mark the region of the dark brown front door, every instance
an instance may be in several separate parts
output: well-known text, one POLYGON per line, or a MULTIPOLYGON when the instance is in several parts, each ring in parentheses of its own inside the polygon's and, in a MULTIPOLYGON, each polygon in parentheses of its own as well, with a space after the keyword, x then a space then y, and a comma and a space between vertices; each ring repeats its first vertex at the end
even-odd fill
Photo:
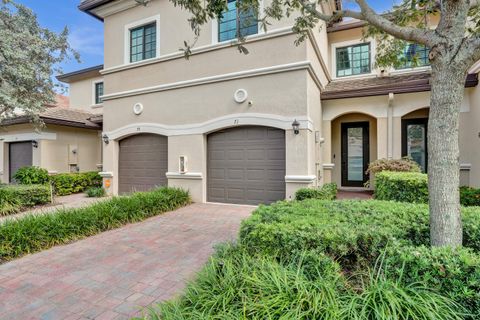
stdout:
POLYGON ((341 123, 342 149, 341 161, 342 167, 342 186, 348 186, 363 187, 367 181, 368 177, 365 172, 367 169, 369 161, 369 122, 354 122, 350 123, 341 123))
POLYGON ((285 139, 285 131, 275 128, 256 126, 246 126, 226 129, 208 135, 207 150, 207 201, 215 202, 258 205, 271 203, 275 201, 285 199, 286 187, 285 182, 286 162, 285 139))
POLYGON ((119 141, 119 193, 122 194, 138 191, 146 191, 159 186, 166 186, 167 182, 166 173, 168 169, 168 138, 164 136, 152 134, 138 134, 119 141))
POLYGON ((23 142, 13 142, 9 144, 9 181, 14 182, 13 177, 17 170, 23 167, 32 166, 32 158, 33 154, 32 145, 32 141, 25 141, 23 142))
POLYGON ((427 172, 428 162, 427 160, 428 156, 427 149, 428 125, 428 118, 419 118, 417 119, 406 119, 402 120, 402 156, 408 156, 418 163, 421 168, 423 172, 427 172))

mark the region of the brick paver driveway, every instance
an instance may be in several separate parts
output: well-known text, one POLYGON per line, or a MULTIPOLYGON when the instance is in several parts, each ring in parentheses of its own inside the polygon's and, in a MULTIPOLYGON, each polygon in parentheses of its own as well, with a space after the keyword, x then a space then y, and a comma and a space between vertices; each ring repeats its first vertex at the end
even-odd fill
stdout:
POLYGON ((56 247, 40 253, 24 257, 0 266, 0 319, 128 319, 131 315, 139 314, 140 306, 145 306, 154 302, 170 298, 182 290, 185 280, 192 277, 208 259, 213 251, 212 246, 217 243, 236 238, 241 220, 247 217, 253 211, 253 207, 209 204, 196 204, 134 224, 64 246, 56 247))

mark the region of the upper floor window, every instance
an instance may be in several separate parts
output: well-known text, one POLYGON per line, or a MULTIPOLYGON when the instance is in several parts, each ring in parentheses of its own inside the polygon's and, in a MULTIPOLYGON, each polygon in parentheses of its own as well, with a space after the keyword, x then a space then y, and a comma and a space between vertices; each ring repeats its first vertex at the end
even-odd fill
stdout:
POLYGON ((365 44, 358 44, 356 45, 338 48, 336 50, 336 73, 337 77, 356 75, 370 73, 371 71, 370 42, 365 44))
POLYGON ((130 62, 135 62, 156 57, 156 46, 157 48, 156 39, 156 22, 150 24, 135 28, 130 30, 130 62))
POLYGON ((417 67, 426 66, 430 65, 428 55, 429 57, 429 49, 423 45, 419 44, 412 43, 408 43, 405 47, 400 57, 400 64, 396 69, 401 69, 417 67))
POLYGON ((221 17, 219 20, 219 31, 218 38, 219 42, 230 40, 237 38, 255 34, 259 33, 258 32, 258 26, 257 17, 254 9, 244 10, 238 9, 237 0, 228 0, 227 5, 227 11, 223 12, 221 17))
POLYGON ((104 94, 104 83, 102 82, 99 82, 95 83, 95 104, 101 104, 102 102, 101 96, 105 95, 104 94))

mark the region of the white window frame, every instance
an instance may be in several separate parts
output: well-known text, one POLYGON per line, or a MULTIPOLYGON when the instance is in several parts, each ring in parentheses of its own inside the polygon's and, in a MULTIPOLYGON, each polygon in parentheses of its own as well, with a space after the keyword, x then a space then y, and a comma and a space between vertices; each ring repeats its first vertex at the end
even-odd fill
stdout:
POLYGON ((332 59, 331 66, 332 73, 331 71, 332 79, 336 80, 357 78, 368 77, 376 74, 376 70, 374 68, 374 61, 376 54, 376 45, 374 39, 369 38, 364 40, 366 41, 354 40, 346 41, 334 43, 332 44, 331 55, 332 59), (345 76, 341 77, 337 77, 337 67, 336 54, 337 48, 352 46, 357 45, 366 44, 370 42, 370 73, 362 73, 364 74, 345 76))
POLYGON ((150 60, 158 58, 160 55, 160 15, 157 15, 139 20, 126 25, 125 24, 124 31, 124 64, 132 64, 139 63, 150 60), (156 23, 156 56, 148 59, 133 62, 130 61, 130 36, 131 30, 145 25, 151 24, 152 23, 156 23))
MULTIPOLYGON (((219 28, 219 22, 217 18, 211 20, 212 27, 211 42, 213 44, 222 43, 226 43, 230 42, 235 41, 235 39, 227 40, 220 42, 218 41, 219 35, 218 36, 219 28)), ((260 20, 257 24, 257 30, 258 30, 257 34, 253 34, 245 37, 247 39, 250 37, 265 34, 265 30, 261 27, 261 23, 260 20)), ((260 15, 263 13, 264 9, 264 0, 260 0, 262 1, 259 1, 259 7, 258 14, 260 15)))
MULTIPOLYGON (((103 79, 99 79, 92 82, 92 102, 91 106, 94 107, 99 107, 103 106, 103 103, 97 104, 96 101, 96 84, 100 83, 104 83, 104 81, 103 79)), ((104 85, 104 92, 105 90, 105 83, 104 85)), ((104 94, 105 96, 105 91, 104 94)))

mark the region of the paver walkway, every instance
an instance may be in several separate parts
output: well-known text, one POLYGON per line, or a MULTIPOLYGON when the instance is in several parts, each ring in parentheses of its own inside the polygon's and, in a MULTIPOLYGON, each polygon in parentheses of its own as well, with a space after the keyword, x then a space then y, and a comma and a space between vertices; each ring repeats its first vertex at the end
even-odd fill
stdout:
POLYGON ((27 256, 0 266, 0 319, 128 319, 134 315, 139 315, 140 306, 145 306, 157 301, 168 299, 177 294, 184 288, 185 280, 190 278, 201 268, 213 251, 213 246, 218 243, 236 238, 241 220, 249 216, 254 207, 228 205, 206 204, 194 204, 187 207, 152 218, 140 223, 130 225, 70 244, 27 256))
POLYGON ((0 216, 0 224, 4 221, 8 219, 16 219, 32 214, 42 214, 53 213, 58 210, 62 209, 79 208, 87 206, 92 204, 96 202, 104 201, 110 198, 108 197, 103 197, 99 198, 91 197, 93 198, 87 197, 85 193, 80 193, 64 196, 56 196, 54 199, 55 203, 48 205, 38 207, 34 209, 22 212, 12 215, 4 216, 0 216))
POLYGON ((337 199, 342 200, 351 199, 364 200, 368 200, 373 198, 373 192, 368 190, 362 191, 339 190, 337 193, 337 199))

